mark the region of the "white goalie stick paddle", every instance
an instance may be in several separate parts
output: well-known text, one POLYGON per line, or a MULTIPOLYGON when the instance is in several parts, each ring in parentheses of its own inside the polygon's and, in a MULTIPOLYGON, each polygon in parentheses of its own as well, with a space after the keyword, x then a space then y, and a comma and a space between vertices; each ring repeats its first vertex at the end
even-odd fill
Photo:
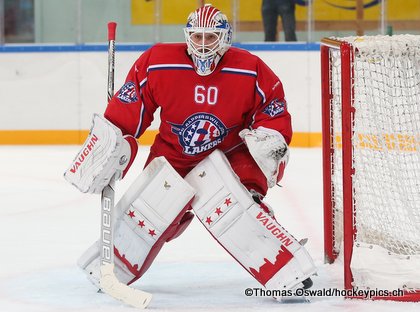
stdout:
MULTIPOLYGON (((100 282, 101 290, 111 296, 129 305, 143 309, 151 302, 152 295, 146 292, 128 286, 120 282, 116 277, 114 273, 114 255, 113 232, 114 219, 113 218, 114 202, 115 190, 114 192, 115 181, 114 176, 110 182, 103 190, 101 196, 101 224, 100 247, 100 258, 101 264, 100 269, 101 273, 100 282)), ((115 42, 116 22, 109 22, 108 25, 108 98, 108 103, 114 94, 114 76, 115 54, 115 42)))

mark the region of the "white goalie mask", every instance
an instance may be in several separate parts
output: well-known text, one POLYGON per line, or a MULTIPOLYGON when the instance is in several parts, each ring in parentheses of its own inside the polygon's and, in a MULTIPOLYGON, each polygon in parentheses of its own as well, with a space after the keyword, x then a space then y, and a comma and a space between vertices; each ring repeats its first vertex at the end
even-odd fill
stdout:
POLYGON ((210 75, 214 70, 225 52, 230 48, 232 39, 232 30, 226 16, 223 14, 216 8, 210 5, 206 5, 193 12, 189 15, 187 24, 184 30, 188 51, 192 58, 196 72, 202 76, 210 75))

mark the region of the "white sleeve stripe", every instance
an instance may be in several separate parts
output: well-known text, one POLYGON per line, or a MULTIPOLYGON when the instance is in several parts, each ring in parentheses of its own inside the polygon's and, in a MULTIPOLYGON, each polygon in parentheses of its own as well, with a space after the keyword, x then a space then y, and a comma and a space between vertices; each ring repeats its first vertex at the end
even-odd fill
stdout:
POLYGON ((260 95, 261 96, 263 101, 262 103, 263 105, 266 101, 265 93, 263 91, 259 86, 258 81, 256 83, 256 87, 257 91, 260 95))
POLYGON ((242 69, 236 68, 225 67, 220 70, 223 72, 232 72, 236 73, 249 74, 253 76, 257 76, 257 72, 255 71, 242 69))
POLYGON ((147 77, 145 78, 139 83, 139 87, 142 88, 144 86, 147 81, 147 77))
POLYGON ((151 65, 147 68, 147 72, 151 71, 149 70, 162 69, 193 69, 193 66, 188 64, 161 64, 157 65, 151 65))
MULTIPOLYGON (((138 138, 140 134, 141 127, 142 127, 144 111, 144 105, 142 102, 141 107, 139 119, 139 122, 136 130, 135 137, 138 138)), ((147 77, 146 77, 139 83, 139 87, 142 88, 144 87, 147 81, 147 77)), ((142 101, 142 99, 139 100, 142 101)))
POLYGON ((143 121, 144 109, 144 105, 142 104, 140 112, 139 121, 136 131, 135 137, 138 138, 140 136, 140 132, 142 125, 143 121))
POLYGON ((255 118, 256 112, 255 112, 252 117, 252 120, 250 125, 249 125, 251 128, 251 130, 255 122, 255 118))

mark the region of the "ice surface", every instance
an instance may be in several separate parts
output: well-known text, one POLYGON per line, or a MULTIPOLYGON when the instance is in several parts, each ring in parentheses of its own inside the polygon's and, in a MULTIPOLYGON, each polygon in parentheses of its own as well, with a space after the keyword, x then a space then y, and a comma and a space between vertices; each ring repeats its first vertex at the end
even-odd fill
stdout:
MULTIPOLYGON (((135 311, 105 294, 99 294, 76 266, 76 262, 81 253, 99 237, 100 195, 82 194, 63 179, 63 173, 79 150, 79 146, 0 146, 0 312, 94 311, 109 312, 135 311)), ((135 283, 134 287, 153 293, 154 297, 148 309, 154 311, 284 311, 292 312, 307 311, 415 311, 420 308, 420 304, 377 301, 346 300, 341 297, 313 297, 308 304, 287 304, 276 302, 270 297, 244 295, 245 288, 259 287, 252 277, 239 266, 211 237, 198 221, 194 221, 183 235, 165 246, 153 265, 141 280, 135 283)), ((340 265, 323 265, 321 149, 291 149, 291 159, 281 186, 271 189, 266 201, 274 208, 278 221, 298 239, 308 237, 307 247, 319 269, 318 277, 314 277, 314 289, 331 288, 342 288, 342 276, 340 265)), ((117 183, 117 197, 121 196, 141 169, 148 152, 148 147, 142 147, 134 164, 124 181, 117 183)))

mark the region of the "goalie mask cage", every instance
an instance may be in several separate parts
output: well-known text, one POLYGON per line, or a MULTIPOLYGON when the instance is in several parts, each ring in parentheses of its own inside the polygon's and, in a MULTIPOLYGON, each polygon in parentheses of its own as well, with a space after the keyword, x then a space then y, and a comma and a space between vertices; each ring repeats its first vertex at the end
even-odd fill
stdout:
POLYGON ((326 262, 332 263, 342 252, 344 268, 344 289, 383 290, 390 292, 370 299, 386 299, 402 301, 420 301, 420 36, 408 35, 392 36, 372 36, 325 39, 321 42, 323 161, 324 191, 324 237, 326 262))

